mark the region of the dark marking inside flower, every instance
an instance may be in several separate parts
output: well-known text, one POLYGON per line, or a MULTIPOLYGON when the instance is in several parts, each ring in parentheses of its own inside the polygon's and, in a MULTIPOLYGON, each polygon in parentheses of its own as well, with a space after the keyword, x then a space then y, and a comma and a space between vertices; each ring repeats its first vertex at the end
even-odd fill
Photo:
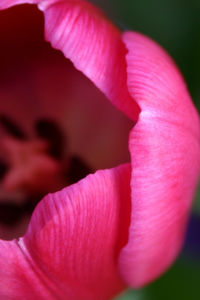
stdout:
POLYGON ((5 129, 7 133, 13 137, 20 139, 27 139, 27 137, 24 131, 9 117, 2 115, 0 115, 0 125, 5 129))
POLYGON ((7 164, 2 161, 0 161, 0 180, 3 179, 3 178, 8 170, 8 168, 9 168, 7 164))
POLYGON ((72 184, 78 181, 88 175, 88 174, 92 173, 92 171, 86 163, 80 157, 76 156, 72 156, 70 160, 70 162, 69 166, 67 170, 67 177, 70 184, 72 184))
POLYGON ((16 204, 14 203, 9 203, 9 200, 5 201, 7 200, 5 198, 4 202, 0 202, 0 223, 8 226, 12 226, 16 224, 21 218, 24 212, 24 207, 16 204))
POLYGON ((28 196, 25 202, 21 204, 16 204, 12 202, 11 204, 10 199, 6 200, 5 198, 3 202, 0 202, 0 224, 3 224, 10 227, 16 225, 17 222, 21 220, 21 218, 25 216, 26 215, 30 215, 34 212, 33 211, 38 203, 43 197, 45 195, 31 195, 33 196, 28 196))
POLYGON ((37 205, 42 199, 45 195, 39 194, 41 195, 37 194, 39 195, 29 195, 26 200, 23 206, 24 212, 27 214, 31 215, 37 205))
MULTIPOLYGON (((52 120, 43 118, 45 119, 39 119, 35 124, 35 128, 37 136, 48 142, 49 146, 49 154, 58 160, 62 164, 63 168, 63 174, 61 174, 63 177, 65 186, 72 184, 83 178, 88 174, 93 172, 86 162, 81 158, 76 155, 71 155, 68 152, 67 157, 68 163, 65 169, 64 164, 64 148, 65 142, 64 135, 58 125, 52 120)), ((10 227, 15 226, 22 218, 26 216, 30 216, 33 212, 38 202, 46 195, 39 192, 35 194, 31 193, 27 194, 22 204, 17 204, 11 201, 11 199, 1 199, 0 204, 0 223, 10 227)), ((23 132, 13 121, 8 118, 4 116, 0 116, 0 124, 6 129, 7 133, 17 138, 21 139, 28 138, 23 132)), ((2 179, 8 170, 9 166, 1 160, 0 162, 0 179, 2 179)), ((63 189, 63 186, 59 187, 63 189)))
POLYGON ((41 119, 36 122, 35 127, 36 131, 38 136, 48 141, 50 146, 49 151, 52 156, 58 159, 62 158, 64 144, 64 140, 62 132, 55 122, 49 119, 41 119))
MULTIPOLYGON (((38 202, 46 195, 42 194, 31 194, 26 197, 25 201, 21 204, 10 203, 10 200, 4 199, 2 203, 0 200, 0 223, 10 227, 15 226, 25 215, 30 216, 33 212, 38 202)), ((87 164, 82 159, 77 156, 72 156, 68 167, 63 175, 66 179, 66 184, 73 184, 92 172, 91 168, 89 168, 87 164)), ((0 170, 1 174, 0 175, 4 175, 7 170, 7 166, 4 163, 0 162, 0 170)))

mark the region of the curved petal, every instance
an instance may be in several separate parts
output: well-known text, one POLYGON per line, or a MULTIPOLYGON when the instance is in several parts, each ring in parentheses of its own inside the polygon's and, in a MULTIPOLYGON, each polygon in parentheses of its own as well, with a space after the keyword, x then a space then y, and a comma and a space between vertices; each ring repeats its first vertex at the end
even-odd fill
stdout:
POLYGON ((127 282, 134 287, 138 287, 152 280, 162 273, 172 262, 177 255, 182 245, 189 211, 198 178, 200 166, 200 148, 199 119, 189 96, 182 78, 174 64, 167 54, 156 43, 140 34, 128 32, 124 34, 123 39, 129 52, 127 56, 128 72, 128 87, 131 95, 141 107, 141 113, 138 121, 131 133, 129 145, 132 161, 132 176, 131 180, 132 196, 132 209, 131 224, 129 232, 129 242, 122 251, 120 257, 120 269, 127 282))
POLYGON ((127 81, 125 56, 126 50, 121 39, 121 33, 108 21, 104 17, 98 9, 85 1, 54 1, 47 2, 45 1, 39 4, 40 9, 44 10, 45 18, 45 25, 46 39, 51 42, 53 47, 62 51, 66 57, 72 61, 77 69, 83 72, 116 106, 128 115, 132 119, 136 121, 139 113, 139 108, 130 96, 127 88, 126 79, 127 81))
POLYGON ((125 286, 118 275, 116 258, 122 243, 126 242, 126 233, 128 224, 130 197, 130 165, 126 164, 114 169, 100 171, 61 191, 47 196, 40 202, 33 215, 27 232, 23 238, 10 242, 0 241, 0 299, 7 299, 51 299, 98 300, 109 299, 122 290, 125 286))

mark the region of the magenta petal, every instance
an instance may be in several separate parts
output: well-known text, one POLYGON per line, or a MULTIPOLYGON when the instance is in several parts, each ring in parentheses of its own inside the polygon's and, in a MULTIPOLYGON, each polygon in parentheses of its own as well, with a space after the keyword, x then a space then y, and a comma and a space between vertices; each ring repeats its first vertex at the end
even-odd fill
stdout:
POLYGON ((141 107, 141 111, 138 122, 131 133, 129 145, 132 161, 132 177, 131 181, 132 195, 132 213, 128 244, 122 251, 120 257, 120 269, 124 278, 132 287, 139 287, 160 275, 172 262, 177 255, 182 245, 189 211, 198 179, 200 164, 200 150, 199 119, 189 96, 182 78, 173 62, 165 52, 156 43, 140 34, 128 32, 124 34, 123 38, 128 50, 127 60, 128 68, 128 87, 132 96, 141 107))
POLYGON ((39 271, 37 266, 31 260, 26 253, 26 249, 23 249, 17 241, 6 241, 0 240, 0 266, 1 264, 0 273, 0 299, 5 300, 19 300, 23 299, 30 300, 39 299, 43 300, 48 299, 57 299, 55 293, 50 289, 46 286, 46 282, 43 279, 44 275, 39 271))
POLYGON ((129 214, 130 194, 130 165, 124 165, 110 170, 100 171, 61 191, 47 196, 41 201, 33 215, 26 235, 18 241, 6 242, 0 240, 0 299, 24 299, 28 300, 43 299, 97 300, 110 299, 125 287, 117 271, 117 255, 122 242, 126 236, 127 228, 123 228, 127 222, 129 214))
POLYGON ((126 65, 125 56, 126 50, 121 40, 121 33, 108 21, 104 17, 98 9, 85 1, 64 1, 55 0, 51 1, 46 1, 39 3, 39 9, 44 10, 45 20, 45 25, 46 39, 51 42, 53 47, 62 51, 66 57, 72 61, 77 69, 82 71, 116 106, 134 120, 138 118, 139 108, 130 96, 127 88, 126 77, 126 65))

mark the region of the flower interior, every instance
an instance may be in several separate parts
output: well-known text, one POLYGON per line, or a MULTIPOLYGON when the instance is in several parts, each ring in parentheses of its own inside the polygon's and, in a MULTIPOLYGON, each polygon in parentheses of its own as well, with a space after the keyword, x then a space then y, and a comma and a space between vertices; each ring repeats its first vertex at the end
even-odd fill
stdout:
POLYGON ((0 233, 2 239, 11 239, 24 234, 29 218, 38 202, 48 193, 52 193, 78 181, 82 178, 98 169, 110 168, 122 163, 129 161, 128 144, 129 131, 133 124, 125 115, 115 109, 98 89, 80 72, 75 69, 70 61, 65 58, 62 53, 52 48, 48 43, 44 41, 43 16, 36 7, 27 5, 21 5, 0 12, 1 55, 0 86, 1 101, 0 106, 0 233))

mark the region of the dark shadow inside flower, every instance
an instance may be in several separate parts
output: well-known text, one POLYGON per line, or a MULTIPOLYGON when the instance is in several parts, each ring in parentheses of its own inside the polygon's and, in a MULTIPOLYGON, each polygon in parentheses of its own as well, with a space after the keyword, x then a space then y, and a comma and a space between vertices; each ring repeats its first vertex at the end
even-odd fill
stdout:
POLYGON ((59 52, 51 48, 49 44, 44 41, 43 16, 36 8, 28 5, 23 5, 0 12, 0 41, 1 53, 0 62, 1 66, 0 75, 0 209, 0 238, 10 239, 24 234, 30 216, 35 206, 45 194, 56 191, 68 185, 76 182, 90 173, 98 169, 110 168, 122 163, 129 161, 128 144, 129 131, 133 123, 120 112, 114 108, 100 91, 59 52))

